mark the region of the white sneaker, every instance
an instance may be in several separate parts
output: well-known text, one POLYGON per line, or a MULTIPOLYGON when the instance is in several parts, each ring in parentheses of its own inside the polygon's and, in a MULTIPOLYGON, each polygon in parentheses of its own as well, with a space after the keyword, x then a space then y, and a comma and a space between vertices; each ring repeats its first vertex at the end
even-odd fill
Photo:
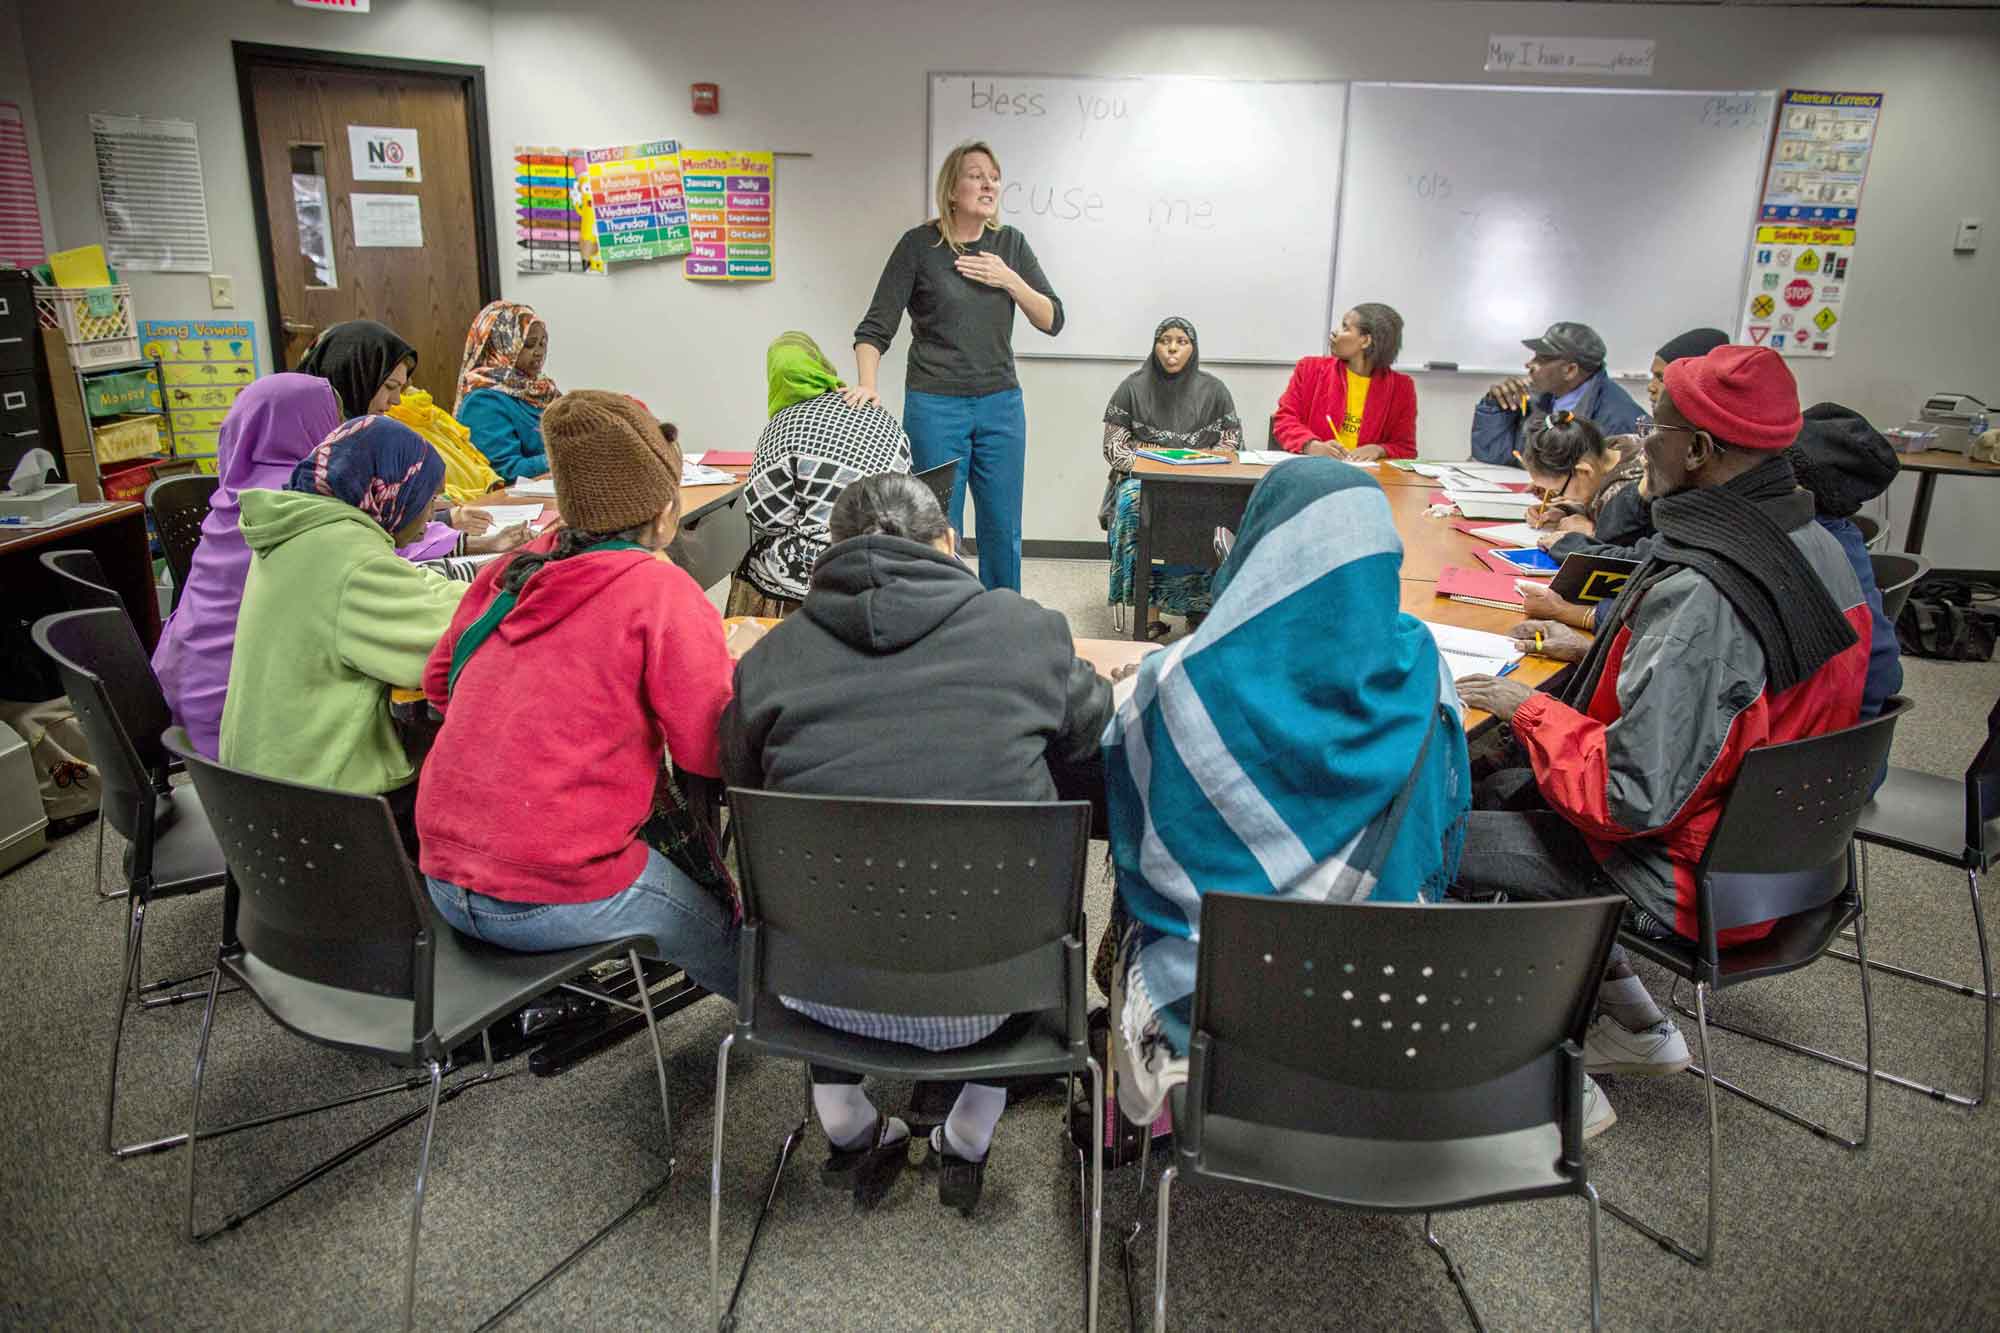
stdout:
POLYGON ((1587 1075, 1584 1079, 1584 1098, 1582 1136, 1587 1140, 1607 1130, 1617 1122, 1617 1116, 1607 1097, 1594 1079, 1587 1075))
POLYGON ((1639 1031, 1627 1029, 1608 1014, 1599 1014, 1589 1029, 1584 1046, 1584 1068, 1588 1074, 1661 1075, 1679 1073, 1691 1065, 1691 1055, 1685 1039, 1669 1019, 1639 1031))

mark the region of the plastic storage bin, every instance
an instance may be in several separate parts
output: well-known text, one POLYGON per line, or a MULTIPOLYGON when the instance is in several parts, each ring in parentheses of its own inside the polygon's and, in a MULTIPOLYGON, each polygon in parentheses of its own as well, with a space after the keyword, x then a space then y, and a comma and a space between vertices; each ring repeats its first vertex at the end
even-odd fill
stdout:
POLYGON ((149 463, 123 464, 115 470, 107 469, 102 474, 101 482, 104 499, 108 501, 123 501, 142 500, 146 489, 155 478, 154 464, 149 463))
POLYGON ((146 415, 94 426, 93 431, 95 452, 100 463, 111 463, 152 456, 164 452, 165 446, 162 437, 162 418, 157 415, 146 415))
POLYGON ((84 381, 86 410, 93 417, 106 417, 132 413, 157 413, 160 409, 159 395, 150 370, 133 370, 95 376, 84 381))
POLYGON ((136 352, 136 331, 129 285, 119 284, 105 287, 89 288, 36 287, 34 293, 38 319, 42 327, 61 330, 66 342, 75 344, 117 339, 134 339, 136 352))
POLYGON ((0 721, 0 873, 5 873, 45 849, 47 820, 41 799, 38 779, 27 742, 6 723, 0 721))

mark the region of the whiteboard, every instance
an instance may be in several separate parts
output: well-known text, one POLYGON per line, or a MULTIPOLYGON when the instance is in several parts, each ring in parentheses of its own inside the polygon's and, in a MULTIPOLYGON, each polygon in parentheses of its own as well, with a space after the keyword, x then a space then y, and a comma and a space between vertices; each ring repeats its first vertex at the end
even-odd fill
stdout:
POLYGON ((1016 354, 1143 360, 1159 320, 1181 314, 1198 328, 1204 361, 1292 361, 1324 349, 1346 87, 1340 82, 1266 82, 1187 78, 1102 78, 936 73, 930 76, 928 154, 918 217, 934 217, 933 186, 944 156, 963 140, 982 139, 994 147, 1003 177, 1000 221, 1022 230, 1065 308, 1066 327, 1052 340, 1017 321, 1016 354))
POLYGON ((1736 328, 1775 97, 1771 91, 1693 92, 1356 82, 1351 88, 1333 309, 1341 312, 1362 301, 1386 301, 1406 318, 1399 364, 1411 369, 1442 360, 1466 369, 1518 371, 1527 354, 1520 342, 1559 320, 1580 320, 1603 335, 1613 372, 1644 372, 1659 344, 1694 327, 1736 328))

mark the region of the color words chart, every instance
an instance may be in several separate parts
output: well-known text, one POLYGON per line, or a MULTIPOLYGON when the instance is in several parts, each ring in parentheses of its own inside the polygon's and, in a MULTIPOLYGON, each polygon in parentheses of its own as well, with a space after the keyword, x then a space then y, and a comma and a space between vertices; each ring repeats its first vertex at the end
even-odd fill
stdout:
POLYGON ((690 253, 689 216, 683 192, 681 157, 675 140, 655 141, 587 151, 583 187, 587 195, 590 225, 597 252, 589 267, 599 270, 611 264, 682 256, 690 253))
POLYGON ((514 155, 517 273, 584 272, 585 262, 581 244, 582 224, 575 199, 578 150, 558 147, 518 146, 514 155))
POLYGON ((770 152, 731 150, 683 150, 680 156, 692 244, 684 264, 684 277, 699 281, 768 281, 774 277, 774 155, 770 152))
POLYGON ((161 358, 165 377, 165 407, 171 418, 176 457, 196 459, 200 472, 215 473, 218 431, 240 391, 257 377, 256 328, 254 321, 142 320, 137 326, 143 356, 161 358))

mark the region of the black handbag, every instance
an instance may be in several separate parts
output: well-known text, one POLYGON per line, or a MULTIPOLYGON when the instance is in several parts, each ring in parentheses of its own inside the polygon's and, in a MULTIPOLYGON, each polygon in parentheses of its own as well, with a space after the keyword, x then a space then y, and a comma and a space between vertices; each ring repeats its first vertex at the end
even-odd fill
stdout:
POLYGON ((1959 576, 1933 576, 1918 582, 1896 620, 1898 642, 1903 653, 1926 658, 1963 661, 1988 661, 1993 658, 1996 638, 2000 638, 2000 589, 1990 582, 1959 576))

